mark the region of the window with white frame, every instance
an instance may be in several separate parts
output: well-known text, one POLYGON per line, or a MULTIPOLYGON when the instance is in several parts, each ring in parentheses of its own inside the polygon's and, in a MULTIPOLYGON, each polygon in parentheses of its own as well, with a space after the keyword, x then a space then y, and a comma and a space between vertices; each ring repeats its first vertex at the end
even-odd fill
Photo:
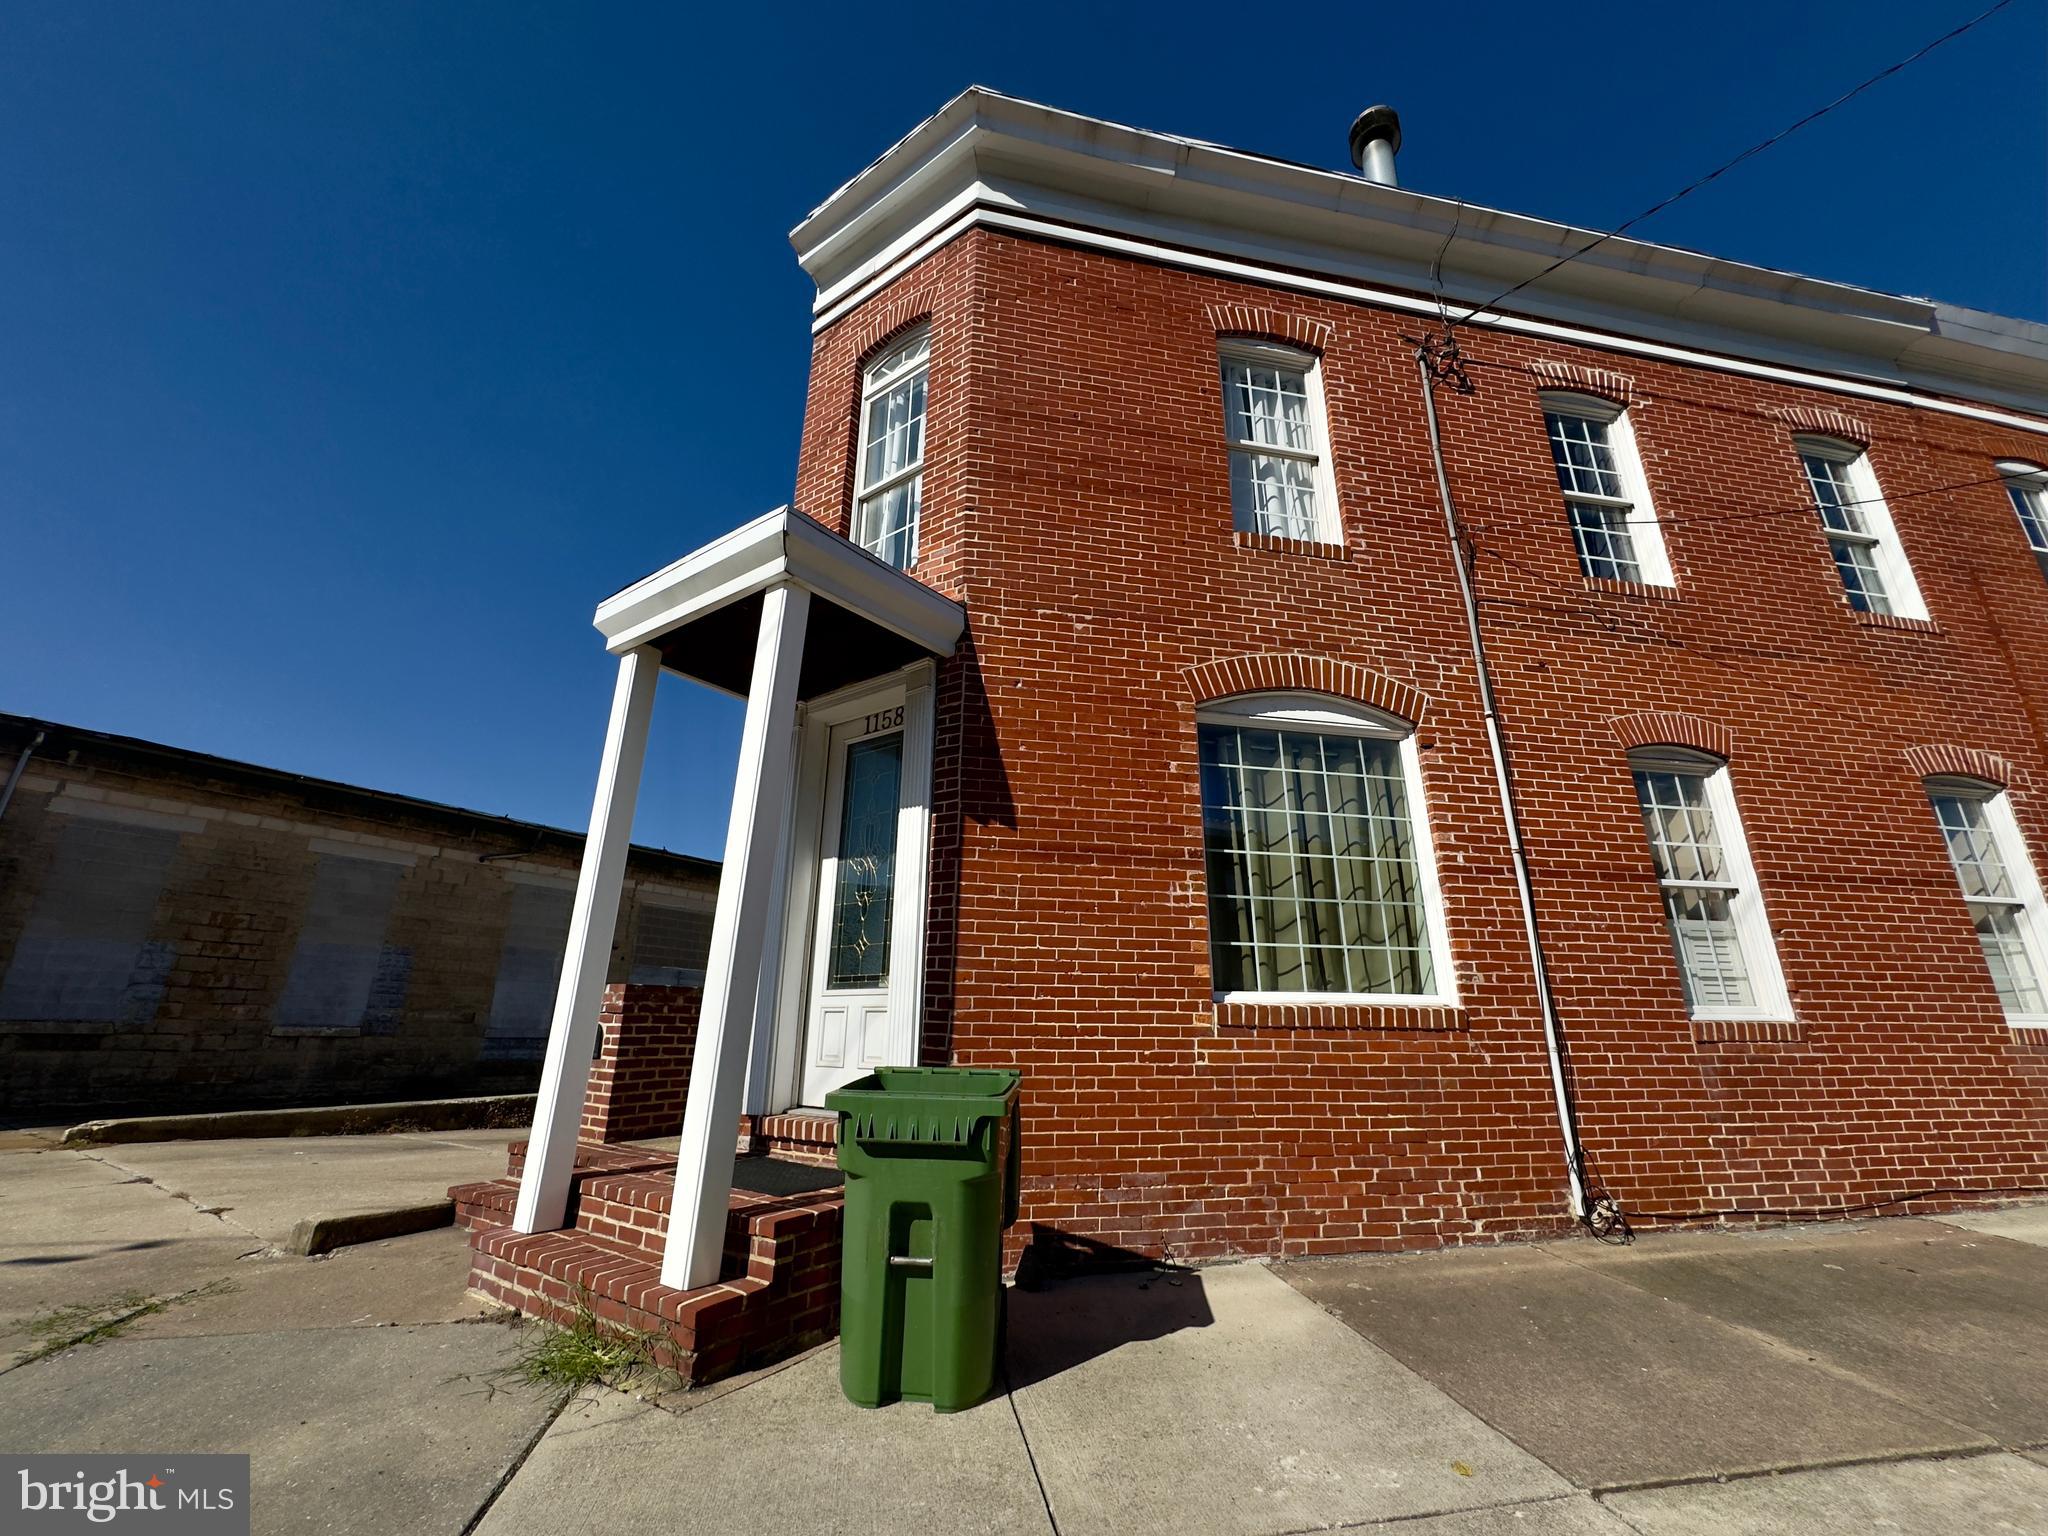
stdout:
POLYGON ((899 341, 869 365, 864 375, 858 487, 852 541, 898 569, 908 569, 916 557, 921 493, 930 349, 930 330, 924 327, 899 341))
POLYGON ((1587 577, 1660 585, 1674 584, 1668 558, 1649 495, 1629 418, 1624 408, 1596 397, 1553 393, 1541 398, 1558 483, 1565 500, 1582 573, 1587 577))
POLYGON ((1866 454, 1853 444, 1826 439, 1803 438, 1795 440, 1807 482, 1850 607, 1859 611, 1921 619, 1928 615, 1866 454))
POLYGON ((1996 466, 2004 477, 2009 498, 2028 543, 2044 573, 2048 575, 2048 471, 2039 466, 2021 462, 2007 461, 1996 466))
POLYGON ((1224 342, 1219 353, 1232 491, 1233 524, 1238 531, 1333 544, 1343 538, 1328 461, 1319 368, 1313 355, 1273 345, 1250 342, 1224 342))
POLYGON ((2048 1028, 2048 997, 2044 997, 2043 942, 2048 930, 2041 889, 2005 793, 1993 785, 1965 779, 1936 779, 1926 783, 1929 797, 1995 988, 2010 1022, 2048 1028))
POLYGON ((1369 998, 1449 1003, 1453 988, 1412 727, 1394 718, 1348 701, 1310 694, 1267 694, 1230 700, 1201 710, 1198 728, 1214 993, 1220 998, 1369 998))
POLYGON ((1630 763, 1653 864, 1662 891, 1670 938, 1691 1016, 1703 1019, 1787 1019, 1790 1011, 1760 890, 1749 857, 1725 762, 1681 748, 1651 748, 1630 754, 1630 763))

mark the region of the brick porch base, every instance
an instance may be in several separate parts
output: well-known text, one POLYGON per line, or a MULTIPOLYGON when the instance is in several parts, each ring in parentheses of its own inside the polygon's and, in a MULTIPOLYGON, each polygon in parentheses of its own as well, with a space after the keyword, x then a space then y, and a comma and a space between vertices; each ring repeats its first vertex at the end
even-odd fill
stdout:
MULTIPOLYGON (((735 1189, 731 1195, 720 1281, 709 1286, 681 1291, 659 1283, 676 1159, 672 1154, 627 1144, 579 1143, 566 1229, 522 1235, 509 1226, 526 1147, 521 1141, 510 1148, 507 1178, 455 1186, 448 1191, 472 1245, 471 1288, 527 1315, 566 1325, 573 1321, 579 1299, 604 1322, 661 1336, 660 1359, 693 1385, 773 1360, 837 1334, 843 1197, 834 1190, 772 1197, 735 1189)), ((743 1145, 770 1135, 763 1127, 743 1126, 743 1145)), ((805 1162, 831 1161, 831 1140, 825 1140, 825 1158, 804 1157, 805 1162)))

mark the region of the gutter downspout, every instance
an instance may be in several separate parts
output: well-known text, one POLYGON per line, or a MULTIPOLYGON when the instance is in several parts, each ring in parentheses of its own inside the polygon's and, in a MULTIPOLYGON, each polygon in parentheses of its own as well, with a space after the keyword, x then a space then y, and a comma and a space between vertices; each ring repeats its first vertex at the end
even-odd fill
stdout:
POLYGON ((1426 412, 1429 441, 1441 504, 1457 574, 1471 654, 1476 668, 1485 723, 1503 817, 1510 846, 1524 928, 1540 1006, 1556 1111, 1565 1149, 1572 1216, 1584 1222, 1589 1216, 1583 1172, 1583 1156, 1563 1064, 1562 1038, 1540 935, 1529 866, 1514 792, 1510 762, 1499 724, 1499 712, 1483 641, 1475 594, 1466 561, 1463 535, 1448 482, 1434 393, 1434 375, 1427 350, 1419 348, 1416 355, 1426 412))
POLYGON ((32 740, 19 754, 9 774, 4 789, 0 789, 0 818, 4 818, 6 810, 31 757, 46 739, 47 731, 38 729, 32 740))

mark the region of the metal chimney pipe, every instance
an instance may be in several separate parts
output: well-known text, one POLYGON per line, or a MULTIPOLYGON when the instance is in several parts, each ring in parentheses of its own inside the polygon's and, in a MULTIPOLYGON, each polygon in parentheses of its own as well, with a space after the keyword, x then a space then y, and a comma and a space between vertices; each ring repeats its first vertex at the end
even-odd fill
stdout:
POLYGON ((1382 104, 1369 107, 1357 117, 1350 129, 1349 140, 1352 162, 1365 179, 1382 185, 1398 186, 1394 161, 1402 142, 1398 113, 1390 106, 1382 104))

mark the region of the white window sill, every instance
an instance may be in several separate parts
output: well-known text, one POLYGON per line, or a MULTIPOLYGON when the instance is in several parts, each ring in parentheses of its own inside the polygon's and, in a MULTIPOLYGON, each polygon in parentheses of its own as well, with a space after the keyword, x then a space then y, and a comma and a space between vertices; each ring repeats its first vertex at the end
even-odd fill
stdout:
POLYGON ((1796 1025, 1798 1021, 1787 1012, 1772 1010, 1710 1010, 1693 1012, 1689 1016, 1693 1023, 1752 1023, 1788 1026, 1796 1025))
POLYGON ((1306 1006, 1374 1006, 1455 1009, 1459 1006, 1454 997, 1408 994, 1387 994, 1364 992, 1214 992, 1211 997, 1215 1003, 1243 1006, 1299 1005, 1306 1006))
POLYGON ((2006 1021, 2009 1027, 2016 1029, 2048 1031, 2048 1015, 2006 1015, 2006 1021))

